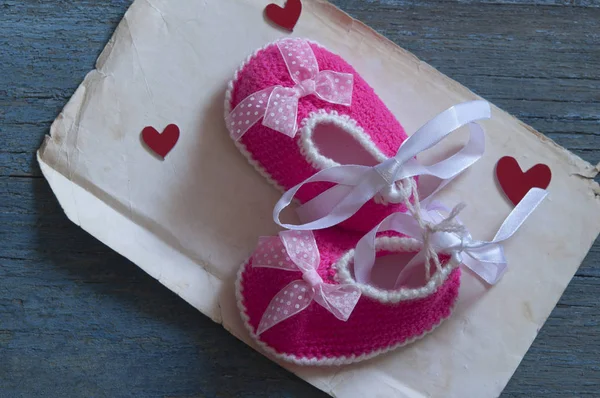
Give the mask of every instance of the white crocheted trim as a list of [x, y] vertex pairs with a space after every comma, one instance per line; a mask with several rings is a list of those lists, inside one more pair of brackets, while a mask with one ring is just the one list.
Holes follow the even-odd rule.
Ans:
[[[301, 153], [315, 169], [322, 170], [339, 165], [341, 164], [332, 159], [323, 155], [315, 143], [313, 137], [316, 127], [320, 124], [332, 124], [340, 128], [348, 134], [379, 163], [388, 159], [388, 157], [380, 151], [371, 138], [358, 123], [347, 115], [341, 115], [335, 110], [329, 111], [322, 109], [316, 112], [311, 112], [307, 118], [303, 119], [300, 131], [300, 138], [298, 144]], [[394, 203], [399, 203], [409, 198], [412, 192], [413, 177], [396, 182], [397, 189], [395, 191]], [[377, 194], [373, 199], [376, 203], [386, 205], [390, 203], [392, 199], [383, 194]]]
[[387, 158], [379, 149], [355, 120], [346, 115], [339, 115], [337, 111], [327, 111], [322, 109], [317, 112], [310, 113], [309, 116], [302, 121], [302, 126], [300, 130], [300, 139], [298, 143], [301, 152], [313, 167], [319, 170], [341, 165], [337, 162], [321, 154], [313, 139], [313, 134], [316, 127], [320, 124], [332, 124], [340, 128], [347, 133], [353, 138], [379, 163], [384, 162]]
[[458, 301], [456, 297], [453, 303], [448, 317], [441, 318], [438, 323], [433, 325], [422, 333], [402, 342], [392, 345], [384, 347], [359, 355], [321, 358], [316, 358], [302, 357], [291, 354], [282, 353], [277, 351], [259, 338], [254, 331], [249, 318], [246, 307], [243, 302], [243, 290], [242, 286], [243, 278], [243, 273], [248, 263], [249, 259], [243, 263], [238, 271], [235, 286], [237, 306], [246, 329], [257, 345], [266, 353], [272, 357], [299, 365], [308, 366], [337, 366], [346, 365], [370, 359], [410, 344], [425, 337], [432, 332], [451, 316]]
[[[388, 304], [417, 299], [424, 298], [432, 294], [445, 282], [452, 271], [457, 268], [460, 264], [454, 257], [451, 257], [441, 271], [436, 272], [429, 280], [426, 285], [419, 288], [403, 288], [395, 290], [389, 290], [381, 289], [371, 285], [359, 283], [354, 279], [350, 271], [350, 265], [352, 264], [355, 250], [353, 249], [346, 253], [333, 265], [336, 270], [336, 280], [341, 284], [356, 284], [361, 290], [363, 295], [367, 296], [384, 304]], [[418, 252], [421, 248], [421, 244], [415, 239], [403, 237], [380, 237], [376, 239], [376, 249], [380, 251], [382, 250], [403, 253]]]
[[[324, 122], [329, 122], [338, 126], [355, 138], [359, 144], [379, 162], [386, 160], [387, 158], [374, 143], [371, 139], [357, 123], [347, 115], [341, 116], [335, 111], [328, 112], [324, 110], [313, 112], [306, 118], [301, 121], [301, 138], [298, 142], [300, 147], [300, 151], [311, 165], [319, 170], [340, 164], [320, 154], [312, 139], [312, 134], [317, 124]], [[258, 49], [245, 60], [236, 70], [233, 77], [228, 83], [224, 103], [224, 117], [227, 118], [231, 111], [232, 94], [235, 85], [243, 68], [262, 51], [277, 43], [280, 39], [270, 43]], [[251, 165], [272, 185], [282, 192], [286, 191], [259, 163], [240, 140], [234, 140], [234, 144]], [[407, 192], [411, 184], [409, 180], [414, 180], [411, 178], [400, 181], [400, 189]], [[378, 194], [374, 199], [375, 203], [387, 204], [386, 200]], [[307, 40], [308, 42], [334, 53], [314, 40]]]

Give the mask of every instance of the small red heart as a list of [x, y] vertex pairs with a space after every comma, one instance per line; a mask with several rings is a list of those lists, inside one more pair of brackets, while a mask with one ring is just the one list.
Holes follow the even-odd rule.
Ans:
[[293, 31], [294, 28], [300, 17], [302, 8], [301, 0], [287, 0], [285, 6], [281, 7], [275, 4], [269, 4], [265, 9], [265, 16], [277, 25], [288, 30]]
[[498, 181], [504, 192], [511, 202], [516, 206], [531, 188], [538, 187], [536, 188], [546, 189], [550, 183], [551, 179], [551, 170], [546, 164], [537, 164], [524, 173], [515, 158], [509, 156], [505, 156], [498, 161], [496, 168], [496, 174]]
[[142, 138], [145, 144], [155, 153], [164, 158], [173, 148], [179, 139], [180, 133], [179, 127], [175, 124], [171, 124], [166, 127], [162, 133], [160, 133], [154, 128], [150, 126], [144, 128], [142, 132]]

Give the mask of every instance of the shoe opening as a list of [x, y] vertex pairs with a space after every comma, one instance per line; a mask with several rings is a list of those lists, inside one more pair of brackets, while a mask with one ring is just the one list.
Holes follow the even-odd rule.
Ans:
[[324, 157], [340, 164], [355, 164], [369, 166], [373, 166], [379, 163], [372, 152], [366, 149], [364, 145], [350, 132], [343, 127], [330, 121], [323, 121], [316, 124], [313, 129], [312, 136], [312, 140], [315, 148], [320, 155]]
[[[417, 253], [395, 253], [386, 251], [378, 253], [372, 270], [370, 284], [375, 287], [384, 290], [413, 289], [417, 289], [425, 286], [429, 280], [437, 271], [434, 265], [430, 266], [429, 279], [427, 276], [424, 261], [418, 262], [407, 268], [407, 266]], [[439, 255], [440, 261], [444, 267], [450, 257], [446, 255]]]

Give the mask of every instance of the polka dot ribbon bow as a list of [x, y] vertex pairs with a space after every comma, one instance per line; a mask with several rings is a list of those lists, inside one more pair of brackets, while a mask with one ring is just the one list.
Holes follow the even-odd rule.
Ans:
[[298, 130], [297, 122], [298, 104], [300, 98], [310, 95], [315, 95], [322, 100], [335, 104], [351, 106], [354, 78], [352, 74], [329, 71], [319, 71], [317, 60], [308, 42], [304, 40], [291, 38], [278, 41], [277, 45], [294, 83], [295, 87], [272, 86], [250, 95], [237, 105], [233, 111], [226, 117], [226, 125], [233, 139], [237, 141], [256, 123], [262, 118], [263, 125], [293, 138]]
[[262, 317], [257, 330], [258, 335], [279, 323], [306, 309], [314, 300], [340, 320], [347, 321], [361, 295], [359, 287], [352, 285], [342, 285], [326, 284], [317, 272], [320, 259], [318, 248], [312, 232], [308, 231], [283, 231], [276, 237], [261, 237], [257, 248], [253, 255], [253, 267], [275, 268], [286, 271], [302, 271], [302, 279], [294, 280], [282, 289], [271, 301]]

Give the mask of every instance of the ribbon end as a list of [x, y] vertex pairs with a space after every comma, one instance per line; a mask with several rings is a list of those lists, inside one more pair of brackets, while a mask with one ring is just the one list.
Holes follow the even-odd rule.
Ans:
[[271, 301], [265, 310], [256, 331], [256, 335], [260, 335], [274, 326], [280, 323], [302, 311], [311, 303], [314, 295], [312, 288], [303, 280], [297, 280], [292, 282], [282, 289]]

